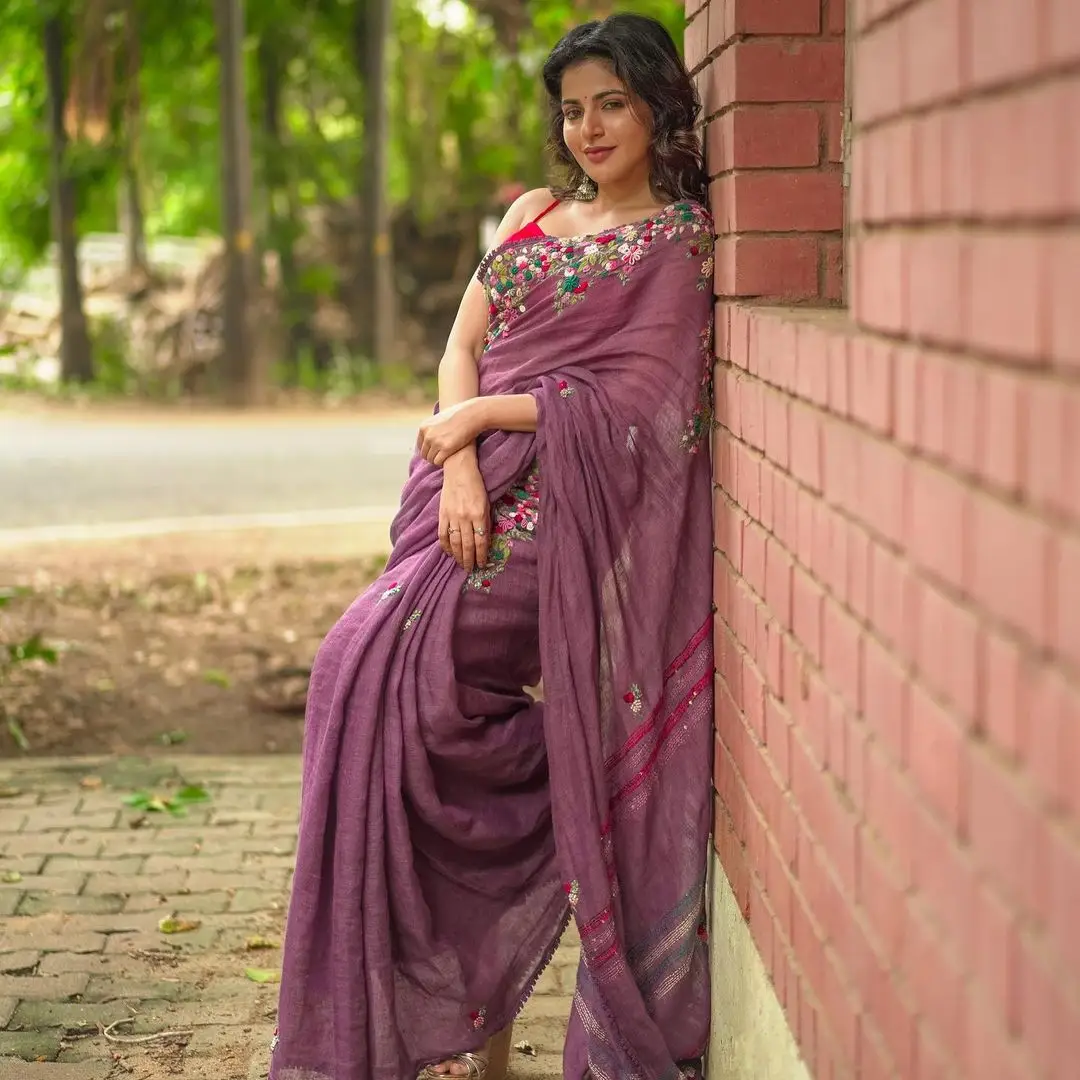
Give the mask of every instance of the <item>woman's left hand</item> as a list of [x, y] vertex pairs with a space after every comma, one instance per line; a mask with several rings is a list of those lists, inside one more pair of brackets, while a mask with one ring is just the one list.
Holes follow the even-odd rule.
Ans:
[[447, 459], [475, 440], [482, 429], [479, 416], [478, 399], [471, 399], [440, 412], [425, 420], [420, 426], [417, 442], [417, 449], [420, 455], [431, 464], [441, 467]]

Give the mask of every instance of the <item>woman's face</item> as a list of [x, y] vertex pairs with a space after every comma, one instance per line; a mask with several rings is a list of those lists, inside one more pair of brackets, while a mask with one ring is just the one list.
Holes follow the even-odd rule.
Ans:
[[585, 61], [566, 69], [562, 82], [563, 135], [568, 149], [587, 174], [599, 185], [622, 182], [639, 178], [646, 182], [649, 174], [651, 133], [649, 112], [644, 102], [634, 96], [606, 65], [598, 61]]

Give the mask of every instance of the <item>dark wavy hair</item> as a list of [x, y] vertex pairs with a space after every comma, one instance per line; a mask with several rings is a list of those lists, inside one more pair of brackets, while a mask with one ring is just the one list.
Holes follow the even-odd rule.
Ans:
[[573, 198], [587, 175], [570, 152], [563, 138], [562, 81], [567, 69], [584, 61], [597, 60], [607, 65], [629, 91], [648, 106], [651, 114], [651, 180], [654, 191], [674, 200], [706, 201], [707, 180], [700, 141], [694, 128], [702, 108], [699, 96], [671, 36], [660, 22], [645, 16], [630, 13], [612, 15], [601, 21], [590, 21], [569, 31], [556, 45], [543, 65], [543, 79], [551, 111], [548, 149], [562, 175], [552, 189], [561, 198]]

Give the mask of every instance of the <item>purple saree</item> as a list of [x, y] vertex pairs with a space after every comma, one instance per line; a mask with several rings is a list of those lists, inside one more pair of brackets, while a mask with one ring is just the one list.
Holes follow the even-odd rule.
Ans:
[[[480, 440], [479, 459], [494, 509], [491, 566], [468, 576], [437, 546], [441, 470], [415, 460], [392, 531], [393, 552], [383, 576], [350, 607], [319, 650], [312, 677], [305, 737], [301, 818], [271, 1080], [412, 1080], [422, 1064], [479, 1047], [517, 1015], [573, 914], [582, 940], [582, 959], [564, 1056], [568, 1080], [668, 1080], [699, 1076], [709, 1017], [704, 908], [710, 793], [712, 692], [710, 468], [708, 459], [712, 230], [707, 213], [695, 204], [677, 203], [647, 220], [584, 238], [513, 238], [486, 258], [479, 272], [491, 306], [480, 372], [482, 394], [534, 393], [540, 415], [536, 434], [492, 432]], [[523, 691], [542, 674], [546, 701], [537, 704]]]

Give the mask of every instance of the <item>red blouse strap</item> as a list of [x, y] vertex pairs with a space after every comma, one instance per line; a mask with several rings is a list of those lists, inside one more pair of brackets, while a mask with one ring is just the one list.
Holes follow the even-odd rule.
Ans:
[[532, 224], [537, 224], [543, 218], [560, 205], [560, 200], [556, 199], [541, 212], [538, 216], [533, 219]]

